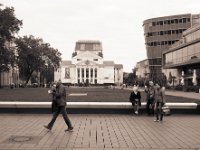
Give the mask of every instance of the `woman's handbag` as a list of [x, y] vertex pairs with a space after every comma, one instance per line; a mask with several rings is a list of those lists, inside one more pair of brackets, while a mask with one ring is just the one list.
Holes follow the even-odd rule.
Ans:
[[169, 107], [165, 105], [162, 107], [162, 113], [167, 116], [172, 114], [171, 113], [171, 112]]

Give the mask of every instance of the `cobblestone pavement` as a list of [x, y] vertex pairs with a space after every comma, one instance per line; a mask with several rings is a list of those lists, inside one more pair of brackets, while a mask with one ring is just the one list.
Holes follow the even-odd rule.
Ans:
[[154, 117], [151, 117], [143, 115], [139, 116], [130, 115], [102, 114], [71, 114], [69, 116], [74, 126], [74, 132], [64, 132], [66, 126], [61, 116], [59, 116], [52, 131], [48, 132], [43, 126], [49, 122], [51, 118], [51, 114], [0, 114], [0, 150], [13, 150], [17, 149], [22, 150], [91, 150], [128, 150], [137, 149], [141, 150], [156, 149], [154, 150], [163, 149], [167, 149], [171, 150], [178, 149], [200, 149], [200, 120], [198, 115], [174, 115], [165, 117], [163, 122], [153, 122]]

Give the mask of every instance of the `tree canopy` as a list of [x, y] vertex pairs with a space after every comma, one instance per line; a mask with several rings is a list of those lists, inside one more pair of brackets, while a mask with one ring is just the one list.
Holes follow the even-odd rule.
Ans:
[[17, 38], [16, 41], [17, 50], [18, 54], [17, 59], [17, 63], [19, 67], [19, 70], [21, 79], [26, 80], [26, 85], [30, 79], [30, 78], [34, 71], [39, 72], [43, 71], [44, 70], [48, 67], [52, 67], [57, 68], [60, 66], [61, 57], [61, 53], [56, 49], [52, 48], [49, 43], [44, 43], [42, 39], [40, 38], [35, 38], [34, 36], [30, 35], [29, 37], [27, 36]]
[[3, 6], [4, 5], [0, 4], [0, 72], [9, 70], [9, 65], [13, 65], [14, 63], [14, 52], [11, 45], [13, 38], [14, 40], [14, 35], [19, 31], [21, 26], [22, 26], [22, 21], [16, 18], [14, 12], [14, 8], [12, 7], [8, 7], [2, 8]]

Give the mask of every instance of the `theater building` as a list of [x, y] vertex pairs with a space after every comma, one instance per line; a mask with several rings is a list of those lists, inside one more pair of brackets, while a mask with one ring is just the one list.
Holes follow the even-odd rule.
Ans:
[[107, 61], [103, 59], [103, 54], [102, 45], [100, 41], [94, 41], [88, 40], [90, 41], [77, 41], [75, 46], [75, 50], [72, 54], [72, 59], [70, 60], [63, 60], [61, 63], [61, 67], [56, 70], [55, 73], [55, 80], [61, 80], [63, 84], [70, 85], [82, 84], [91, 85], [115, 85], [113, 84], [119, 85], [123, 83], [123, 65], [121, 64], [115, 64], [114, 61]]
[[200, 15], [198, 14], [192, 15], [194, 14], [182, 14], [180, 15], [167, 16], [161, 17], [148, 19], [143, 22], [144, 33], [145, 41], [147, 56], [149, 67], [149, 72], [150, 70], [149, 77], [150, 79], [154, 80], [162, 74], [162, 52], [167, 49], [181, 38], [183, 32], [187, 30], [189, 28], [199, 23], [200, 23]]

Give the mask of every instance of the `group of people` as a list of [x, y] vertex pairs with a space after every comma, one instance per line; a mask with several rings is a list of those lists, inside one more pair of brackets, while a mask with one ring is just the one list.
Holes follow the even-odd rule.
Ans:
[[[148, 115], [155, 115], [156, 117], [155, 122], [158, 122], [163, 120], [163, 116], [164, 114], [162, 108], [164, 106], [165, 102], [165, 88], [158, 84], [155, 84], [151, 81], [149, 81], [149, 83], [145, 85], [146, 101], [146, 111]], [[134, 109], [136, 115], [138, 115], [140, 106], [141, 106], [141, 94], [139, 90], [138, 89], [138, 85], [134, 85], [133, 90], [130, 95], [129, 99], [131, 102]]]
[[[61, 111], [64, 120], [66, 124], [69, 127], [64, 131], [73, 131], [73, 127], [70, 120], [67, 115], [66, 108], [66, 90], [64, 86], [62, 85], [61, 81], [59, 81], [54, 85], [53, 85], [51, 90], [48, 92], [52, 94], [52, 108], [53, 116], [51, 120], [48, 124], [49, 125], [44, 125], [45, 128], [49, 130], [51, 130], [57, 118]], [[147, 94], [146, 101], [147, 99], [146, 110], [148, 115], [154, 114], [156, 115], [156, 119], [154, 121], [158, 122], [163, 120], [163, 115], [162, 108], [165, 103], [165, 90], [158, 84], [157, 83], [154, 87], [154, 83], [151, 81], [150, 80], [148, 85], [145, 85], [145, 91]], [[131, 101], [134, 108], [135, 114], [138, 115], [140, 106], [141, 106], [141, 94], [139, 90], [137, 85], [134, 85], [133, 90], [130, 95], [130, 101]]]

